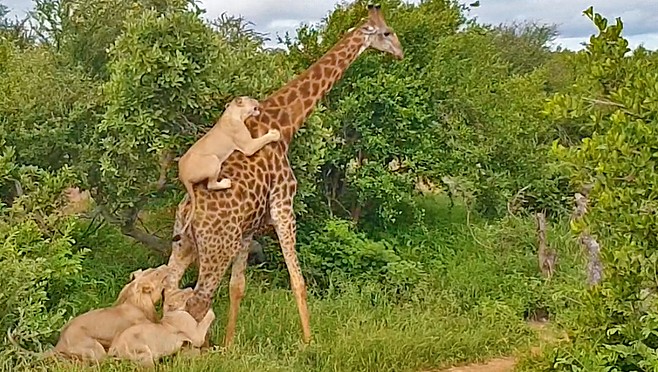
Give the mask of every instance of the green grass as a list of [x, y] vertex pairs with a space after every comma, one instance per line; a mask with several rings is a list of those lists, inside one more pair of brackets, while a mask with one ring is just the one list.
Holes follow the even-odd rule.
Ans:
[[[180, 356], [165, 358], [158, 370], [177, 371], [413, 371], [439, 368], [522, 352], [535, 342], [537, 336], [527, 327], [524, 316], [537, 306], [560, 307], [552, 298], [555, 289], [580, 280], [580, 260], [566, 230], [558, 228], [548, 236], [560, 255], [560, 273], [554, 281], [547, 283], [538, 275], [533, 221], [527, 219], [511, 218], [489, 224], [482, 220], [470, 229], [464, 226], [463, 208], [447, 209], [444, 200], [430, 199], [424, 202], [428, 212], [424, 226], [407, 226], [378, 235], [398, 245], [398, 252], [405, 259], [419, 263], [425, 272], [422, 281], [403, 291], [381, 285], [377, 281], [338, 279], [327, 289], [320, 291], [310, 287], [309, 305], [313, 342], [304, 348], [301, 343], [301, 330], [293, 295], [277, 280], [268, 280], [268, 273], [252, 269], [248, 273], [247, 293], [242, 303], [235, 342], [232, 349], [212, 352], [196, 357]], [[88, 275], [97, 279], [97, 285], [86, 288], [94, 299], [88, 308], [110, 303], [129, 272], [144, 265], [155, 265], [165, 260], [138, 249], [124, 249], [120, 255], [113, 249], [97, 248], [85, 263]], [[98, 370], [107, 371], [129, 371], [135, 368], [130, 363], [110, 361], [96, 367], [39, 364], [31, 366], [29, 370], [74, 371]], [[217, 294], [214, 308], [218, 318], [211, 329], [213, 342], [221, 345], [228, 304], [225, 280]], [[115, 248], [118, 237], [110, 237], [106, 243]]]
[[[347, 288], [339, 295], [323, 300], [311, 298], [309, 302], [314, 340], [310, 346], [303, 349], [300, 340], [300, 328], [296, 308], [290, 292], [282, 289], [266, 290], [253, 285], [242, 304], [235, 347], [225, 353], [215, 353], [195, 358], [175, 358], [163, 364], [166, 370], [187, 371], [221, 370], [234, 371], [315, 371], [390, 370], [401, 371], [448, 365], [454, 362], [483, 359], [508, 353], [526, 344], [531, 337], [522, 320], [517, 318], [508, 308], [490, 303], [485, 303], [469, 311], [460, 310], [458, 302], [447, 293], [431, 292], [426, 300], [411, 304], [394, 304], [382, 297], [380, 288], [370, 286]], [[221, 315], [211, 330], [215, 342], [220, 342], [226, 319]], [[102, 371], [131, 371], [130, 363], [104, 363]], [[214, 307], [218, 314], [226, 314], [227, 301], [222, 297]], [[80, 370], [63, 364], [58, 370]]]

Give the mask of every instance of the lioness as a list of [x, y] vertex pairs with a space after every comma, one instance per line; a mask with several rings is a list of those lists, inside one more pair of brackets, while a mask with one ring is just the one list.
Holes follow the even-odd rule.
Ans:
[[195, 347], [201, 347], [205, 341], [205, 337], [212, 322], [216, 317], [211, 307], [199, 323], [185, 310], [186, 301], [193, 296], [194, 292], [192, 288], [185, 289], [177, 289], [165, 292], [163, 311], [163, 316], [160, 323], [146, 323], [134, 325], [123, 332], [114, 340], [108, 352], [109, 356], [132, 360], [148, 367], [153, 367], [156, 361], [162, 357], [176, 353], [180, 350], [185, 342], [189, 342]]
[[251, 116], [256, 116], [260, 114], [260, 103], [251, 97], [243, 96], [234, 99], [226, 105], [226, 109], [213, 128], [194, 144], [190, 148], [179, 160], [178, 164], [179, 170], [179, 180], [183, 183], [190, 198], [192, 209], [182, 231], [186, 231], [195, 213], [196, 202], [193, 190], [193, 185], [207, 179], [207, 189], [212, 190], [219, 190], [231, 187], [231, 180], [226, 178], [220, 181], [219, 177], [223, 162], [231, 155], [234, 150], [238, 150], [248, 156], [252, 155], [269, 143], [280, 140], [280, 132], [275, 129], [270, 129], [266, 135], [253, 139], [244, 121]]
[[[76, 317], [69, 321], [63, 328], [56, 346], [52, 349], [40, 355], [42, 357], [60, 356], [69, 359], [80, 359], [84, 361], [98, 362], [106, 358], [106, 349], [109, 348], [114, 338], [126, 329], [136, 324], [157, 321], [157, 313], [154, 305], [161, 299], [165, 280], [169, 270], [168, 266], [164, 265], [157, 268], [150, 268], [143, 271], [139, 269], [131, 274], [131, 281], [121, 291], [112, 307], [92, 310]], [[10, 337], [10, 341], [16, 346], [20, 346]]]

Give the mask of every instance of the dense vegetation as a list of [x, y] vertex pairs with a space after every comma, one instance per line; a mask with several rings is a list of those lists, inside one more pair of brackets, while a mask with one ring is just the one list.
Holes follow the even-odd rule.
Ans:
[[[656, 291], [658, 180], [654, 172], [657, 159], [658, 54], [641, 48], [630, 52], [620, 19], [612, 24], [589, 8], [585, 13], [599, 29], [582, 52], [550, 51], [549, 44], [557, 34], [552, 26], [530, 24], [494, 26], [478, 24], [467, 18], [467, 9], [448, 0], [427, 0], [418, 5], [386, 0], [381, 5], [406, 50], [403, 62], [370, 51], [362, 56], [321, 104], [292, 143], [291, 159], [300, 187], [295, 203], [299, 226], [298, 251], [309, 286], [314, 344], [300, 350], [298, 321], [278, 244], [267, 235], [261, 238], [268, 260], [250, 271], [234, 348], [192, 359], [172, 358], [164, 363], [177, 370], [419, 370], [513, 354], [522, 355], [521, 370], [641, 371], [658, 369], [658, 301]], [[36, 351], [54, 344], [61, 326], [73, 315], [111, 303], [132, 270], [165, 262], [175, 207], [184, 193], [168, 160], [179, 155], [212, 124], [226, 102], [236, 94], [264, 98], [311, 64], [365, 15], [365, 0], [337, 6], [318, 26], [301, 26], [294, 37], [284, 38], [285, 50], [265, 48], [263, 37], [241, 19], [225, 16], [206, 22], [202, 10], [189, 0], [36, 0], [30, 23], [6, 18], [7, 8], [0, 5], [0, 242], [0, 332], [11, 330], [23, 346]], [[534, 213], [543, 211], [550, 217], [548, 245], [558, 253], [557, 272], [549, 281], [541, 275], [537, 261]], [[570, 335], [567, 341], [547, 344], [541, 353], [529, 352], [538, 339], [525, 320], [546, 309], [553, 325]], [[586, 285], [586, 256], [575, 238], [580, 233], [593, 235], [600, 243], [604, 277], [597, 286]], [[34, 358], [1, 339], [0, 368], [7, 370], [28, 366]], [[220, 340], [225, 322], [226, 290], [223, 285], [217, 295], [213, 340]], [[585, 216], [568, 223], [575, 191], [585, 193], [590, 202]], [[77, 209], [66, 196], [70, 186], [90, 191], [93, 203]], [[107, 369], [124, 370], [130, 365], [108, 362]]]

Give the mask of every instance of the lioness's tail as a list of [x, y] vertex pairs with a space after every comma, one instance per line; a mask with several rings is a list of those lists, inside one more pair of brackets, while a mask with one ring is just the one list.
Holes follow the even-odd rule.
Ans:
[[55, 349], [51, 349], [47, 351], [43, 352], [37, 352], [29, 350], [28, 350], [23, 347], [14, 339], [10, 328], [7, 331], [7, 337], [10, 343], [18, 349], [26, 353], [30, 354], [39, 358], [40, 359], [51, 357], [56, 355]]
[[186, 220], [186, 222], [182, 229], [181, 234], [184, 234], [192, 221], [195, 213], [196, 203], [196, 198], [194, 193], [193, 184], [187, 180], [184, 184], [184, 185], [189, 196], [191, 205], [191, 209]]

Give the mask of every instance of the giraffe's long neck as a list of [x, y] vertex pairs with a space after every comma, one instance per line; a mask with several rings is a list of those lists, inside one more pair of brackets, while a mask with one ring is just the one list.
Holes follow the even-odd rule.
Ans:
[[365, 36], [356, 29], [348, 33], [332, 48], [296, 78], [270, 96], [262, 102], [263, 110], [269, 113], [274, 117], [279, 119], [271, 123], [271, 127], [280, 130], [283, 142], [290, 143], [294, 135], [312, 113], [317, 104], [342, 76], [347, 68], [355, 61], [365, 48]]

